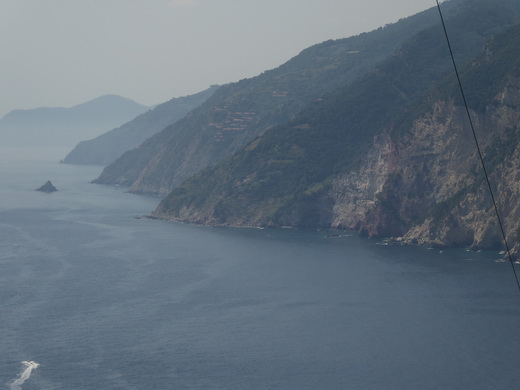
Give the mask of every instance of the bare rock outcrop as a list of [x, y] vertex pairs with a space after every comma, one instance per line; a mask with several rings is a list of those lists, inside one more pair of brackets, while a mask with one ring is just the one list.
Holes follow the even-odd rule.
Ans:
[[58, 191], [56, 187], [52, 184], [50, 180], [48, 180], [45, 184], [35, 190], [37, 191], [49, 193]]
[[[418, 119], [408, 131], [397, 131], [390, 129], [377, 137], [371, 150], [366, 156], [360, 169], [340, 177], [335, 181], [331, 195], [334, 199], [332, 227], [355, 228], [370, 236], [400, 236], [402, 242], [424, 244], [441, 241], [447, 245], [464, 245], [479, 249], [493, 249], [501, 246], [502, 239], [496, 216], [464, 108], [455, 105], [453, 101], [439, 101], [433, 105], [432, 110]], [[508, 239], [517, 243], [520, 230], [520, 149], [517, 141], [520, 137], [520, 79], [516, 78], [510, 80], [483, 112], [471, 112], [493, 189]]]

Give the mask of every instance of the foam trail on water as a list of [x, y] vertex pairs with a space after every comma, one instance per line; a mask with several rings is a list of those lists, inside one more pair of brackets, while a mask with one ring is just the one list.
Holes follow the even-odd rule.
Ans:
[[25, 367], [24, 371], [20, 374], [20, 377], [15, 380], [10, 386], [10, 390], [19, 390], [23, 389], [21, 387], [26, 380], [30, 377], [33, 370], [39, 367], [40, 364], [36, 362], [32, 361], [23, 361], [21, 362]]

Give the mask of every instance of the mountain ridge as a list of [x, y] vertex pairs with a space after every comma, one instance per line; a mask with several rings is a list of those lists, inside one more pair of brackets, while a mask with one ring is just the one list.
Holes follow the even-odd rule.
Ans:
[[113, 162], [125, 152], [139, 147], [145, 140], [183, 117], [191, 111], [199, 106], [213, 94], [219, 86], [215, 85], [202, 92], [188, 96], [171, 99], [136, 117], [121, 126], [102, 134], [93, 139], [79, 142], [62, 161], [69, 164], [92, 165], [107, 165]]
[[[314, 100], [319, 100], [323, 94], [358, 78], [396, 50], [411, 32], [417, 32], [437, 22], [436, 9], [430, 9], [392, 25], [353, 37], [332, 41], [327, 41], [304, 50], [297, 56], [278, 67], [253, 78], [222, 86], [210, 99], [183, 119], [144, 142], [139, 149], [126, 153], [106, 168], [94, 182], [101, 184], [116, 184], [130, 187], [129, 191], [163, 196], [192, 175], [205, 168], [238, 151], [266, 130], [289, 120]], [[447, 8], [452, 9], [455, 5], [449, 4]]]
[[100, 134], [108, 128], [112, 128], [123, 123], [148, 110], [149, 108], [130, 99], [115, 95], [105, 95], [68, 108], [62, 107], [41, 107], [33, 109], [18, 109], [10, 111], [0, 119], [0, 138], [4, 146], [25, 146], [52, 147], [61, 146], [66, 147], [74, 144], [85, 138]]

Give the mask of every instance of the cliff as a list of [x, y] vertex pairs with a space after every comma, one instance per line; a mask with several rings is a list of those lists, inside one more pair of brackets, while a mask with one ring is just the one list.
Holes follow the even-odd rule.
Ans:
[[[327, 96], [287, 124], [271, 129], [234, 156], [186, 181], [161, 202], [154, 213], [155, 217], [206, 224], [250, 226], [317, 226], [353, 229], [372, 237], [396, 237], [399, 242], [471, 247], [475, 249], [495, 249], [501, 247], [501, 238], [467, 118], [454, 77], [450, 75], [436, 79], [426, 95], [414, 94], [406, 86], [429, 79], [420, 75], [431, 71], [425, 66], [413, 73], [405, 65], [411, 62], [414, 44], [408, 42], [404, 49], [358, 82]], [[475, 59], [463, 68], [462, 73], [472, 116], [509, 240], [513, 243], [519, 242], [520, 184], [520, 148], [520, 54], [517, 49], [520, 41], [520, 24], [492, 39]], [[400, 64], [402, 78], [395, 77], [396, 64]], [[450, 62], [446, 56], [438, 60]], [[386, 102], [380, 106], [373, 102]], [[421, 38], [414, 43], [420, 46]]]
[[[477, 249], [494, 249], [502, 247], [502, 239], [489, 191], [465, 110], [453, 99], [438, 100], [409, 127], [397, 125], [376, 138], [374, 143], [359, 169], [336, 178], [330, 195], [334, 200], [332, 226], [357, 229], [370, 236], [400, 236], [399, 241], [409, 243], [467, 246]], [[463, 84], [469, 85], [468, 96], [472, 118], [494, 194], [498, 203], [508, 241], [514, 243], [520, 240], [520, 169], [520, 128], [520, 57], [515, 50], [520, 41], [520, 25], [494, 39], [487, 47], [482, 56], [464, 73]], [[486, 85], [486, 90], [475, 88], [476, 82]], [[456, 96], [454, 87], [446, 93]]]
[[[355, 229], [366, 235], [379, 237], [386, 236], [402, 237], [399, 242], [426, 244], [438, 244], [450, 246], [467, 246], [476, 249], [497, 249], [502, 243], [496, 217], [464, 109], [454, 105], [453, 101], [440, 101], [435, 103], [431, 111], [416, 121], [406, 134], [393, 135], [385, 134], [378, 136], [359, 169], [335, 179], [330, 195], [334, 202], [331, 227]], [[518, 241], [520, 194], [518, 162], [520, 157], [519, 145], [520, 133], [516, 130], [520, 119], [520, 111], [517, 104], [520, 100], [520, 79], [510, 79], [508, 84], [483, 113], [472, 112], [490, 175], [492, 186], [500, 205], [500, 211], [511, 242]], [[516, 104], [500, 104], [503, 99]]]

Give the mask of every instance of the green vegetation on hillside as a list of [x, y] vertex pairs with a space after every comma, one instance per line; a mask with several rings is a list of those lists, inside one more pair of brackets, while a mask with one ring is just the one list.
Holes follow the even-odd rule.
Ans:
[[[292, 121], [268, 131], [234, 156], [192, 178], [173, 191], [157, 208], [155, 214], [193, 221], [198, 219], [216, 223], [273, 225], [316, 225], [321, 222], [317, 209], [326, 201], [324, 197], [333, 177], [353, 169], [372, 144], [373, 137], [398, 119], [400, 124], [412, 122], [420, 110], [415, 108], [435, 82], [451, 72], [451, 62], [440, 24], [417, 34], [403, 45], [395, 54], [359, 80], [329, 94], [310, 105]], [[492, 36], [497, 31], [518, 19], [518, 13], [506, 12], [495, 3], [483, 0], [478, 2], [480, 7], [461, 7], [464, 11], [448, 19], [448, 27], [457, 33], [454, 43], [459, 63], [468, 63]]]
[[[131, 186], [131, 192], [144, 192], [164, 195], [194, 174], [234, 154], [267, 130], [290, 120], [321, 96], [339, 87], [350, 83], [364, 75], [397, 50], [405, 40], [422, 30], [438, 22], [435, 8], [368, 33], [349, 38], [324, 42], [307, 49], [294, 58], [277, 68], [263, 73], [259, 76], [223, 86], [203, 105], [188, 116], [145, 142], [136, 150], [107, 167], [96, 182], [106, 184], [117, 183]], [[450, 10], [454, 9], [459, 0], [445, 6]]]

